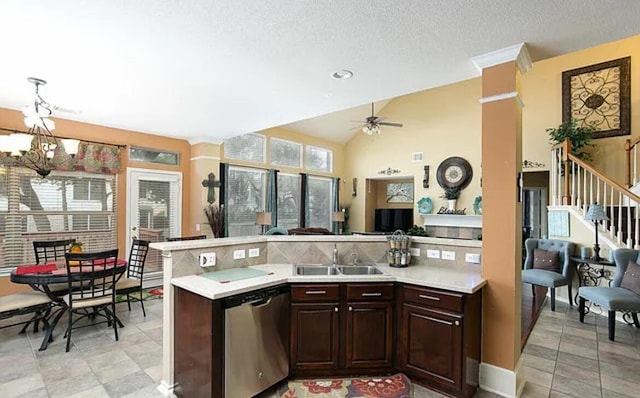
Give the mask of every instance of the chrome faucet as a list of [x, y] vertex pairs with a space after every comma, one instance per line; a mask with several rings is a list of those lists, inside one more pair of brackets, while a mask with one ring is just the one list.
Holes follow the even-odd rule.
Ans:
[[334, 245], [332, 259], [332, 263], [334, 266], [337, 265], [338, 261], [339, 254], [338, 253], [337, 245], [335, 243]]

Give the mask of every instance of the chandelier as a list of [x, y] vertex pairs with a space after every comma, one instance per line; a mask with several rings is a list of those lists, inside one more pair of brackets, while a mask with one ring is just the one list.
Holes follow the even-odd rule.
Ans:
[[[42, 98], [39, 93], [39, 87], [45, 85], [47, 81], [29, 76], [28, 81], [35, 85], [35, 96], [33, 104], [23, 107], [24, 122], [28, 129], [27, 133], [15, 132], [9, 135], [0, 135], [0, 151], [6, 155], [2, 159], [3, 165], [25, 167], [33, 170], [43, 178], [75, 156], [78, 152], [79, 140], [73, 139], [57, 139], [51, 131], [55, 129], [55, 122], [49, 118], [52, 114], [51, 105]], [[62, 147], [58, 147], [61, 142]]]

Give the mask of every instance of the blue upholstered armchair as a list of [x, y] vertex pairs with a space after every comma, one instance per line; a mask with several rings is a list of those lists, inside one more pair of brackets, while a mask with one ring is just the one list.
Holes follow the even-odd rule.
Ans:
[[[571, 284], [573, 272], [573, 269], [570, 258], [573, 255], [575, 246], [572, 242], [560, 240], [542, 239], [529, 238], [525, 241], [526, 257], [522, 274], [522, 282], [531, 284], [534, 296], [535, 294], [535, 285], [544, 286], [550, 289], [551, 295], [551, 310], [555, 312], [555, 287], [568, 286], [569, 305], [573, 305], [572, 300], [572, 288]], [[549, 251], [555, 251], [559, 253], [559, 258], [560, 262], [558, 272], [542, 269], [533, 268], [534, 260], [534, 249], [539, 249]]]
[[580, 287], [578, 292], [579, 298], [579, 305], [580, 321], [583, 322], [585, 314], [585, 301], [589, 301], [608, 311], [608, 337], [610, 341], [614, 341], [615, 337], [615, 327], [616, 311], [621, 311], [631, 313], [635, 326], [640, 327], [638, 320], [637, 313], [640, 312], [640, 295], [633, 291], [620, 287], [625, 273], [630, 261], [640, 263], [640, 251], [629, 249], [616, 249], [613, 253], [616, 269], [613, 281], [612, 280], [610, 286]]

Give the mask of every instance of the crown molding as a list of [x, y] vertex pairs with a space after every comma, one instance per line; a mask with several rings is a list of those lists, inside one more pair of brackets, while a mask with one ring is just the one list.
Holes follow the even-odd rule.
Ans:
[[532, 62], [527, 48], [526, 43], [520, 43], [515, 45], [481, 55], [471, 58], [471, 60], [481, 73], [486, 68], [512, 61], [516, 61], [517, 66], [521, 73], [525, 73], [532, 68]]

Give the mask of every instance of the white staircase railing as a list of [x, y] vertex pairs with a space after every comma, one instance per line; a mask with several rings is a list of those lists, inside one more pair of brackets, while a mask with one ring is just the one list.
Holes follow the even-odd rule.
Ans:
[[598, 221], [598, 227], [599, 231], [608, 235], [611, 240], [629, 248], [640, 249], [640, 224], [639, 220], [640, 206], [640, 197], [598, 171], [575, 156], [571, 152], [570, 140], [553, 147], [550, 173], [551, 205], [568, 205], [576, 207], [583, 215], [587, 212], [589, 205], [597, 203], [603, 205], [610, 220]]

